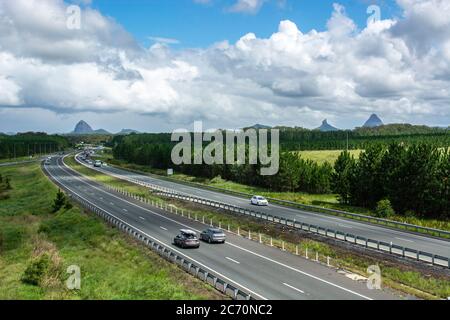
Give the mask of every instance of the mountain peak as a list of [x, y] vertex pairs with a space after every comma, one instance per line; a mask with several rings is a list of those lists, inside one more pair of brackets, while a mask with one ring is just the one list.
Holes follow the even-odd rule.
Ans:
[[383, 121], [375, 114], [372, 114], [368, 120], [366, 122], [363, 127], [370, 128], [378, 127], [384, 125]]
[[321, 126], [318, 128], [316, 129], [323, 132], [339, 131], [339, 129], [329, 124], [327, 119], [324, 119]]
[[80, 120], [75, 127], [74, 133], [77, 134], [88, 134], [93, 132], [93, 130], [92, 128], [88, 123], [83, 120]]

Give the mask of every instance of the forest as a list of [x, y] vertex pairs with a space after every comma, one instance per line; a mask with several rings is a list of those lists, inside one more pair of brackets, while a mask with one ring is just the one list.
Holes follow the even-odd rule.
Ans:
[[64, 137], [56, 135], [48, 135], [45, 133], [33, 133], [22, 133], [12, 136], [4, 135], [0, 134], [0, 159], [13, 159], [21, 157], [38, 155], [41, 154], [46, 154], [63, 150], [69, 146], [68, 140]]

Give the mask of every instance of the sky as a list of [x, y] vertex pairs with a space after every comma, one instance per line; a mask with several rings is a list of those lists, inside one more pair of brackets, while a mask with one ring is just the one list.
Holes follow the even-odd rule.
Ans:
[[85, 120], [94, 128], [117, 132], [124, 128], [148, 132], [166, 132], [181, 128], [192, 129], [194, 121], [203, 121], [205, 128], [237, 128], [256, 124], [296, 126], [310, 128], [318, 127], [324, 118], [338, 128], [351, 128], [362, 125], [371, 113], [376, 113], [387, 123], [408, 123], [447, 127], [450, 123], [450, 0], [333, 0], [79, 0], [0, 0], [0, 132], [46, 131], [63, 133], [71, 131], [79, 120]]

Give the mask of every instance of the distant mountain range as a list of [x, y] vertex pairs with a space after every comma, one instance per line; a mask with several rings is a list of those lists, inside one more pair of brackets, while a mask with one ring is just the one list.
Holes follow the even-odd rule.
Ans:
[[[86, 121], [82, 120], [75, 125], [75, 127], [74, 131], [69, 134], [76, 135], [110, 135], [111, 133], [106, 130], [102, 129], [94, 130]], [[138, 131], [130, 129], [123, 129], [116, 135], [126, 135], [134, 133], [139, 133]]]
[[[384, 125], [383, 121], [375, 114], [372, 114], [368, 120], [367, 120], [363, 126], [363, 128], [376, 128]], [[318, 130], [324, 132], [329, 132], [338, 131], [341, 130], [333, 126], [328, 123], [327, 119], [325, 119], [320, 127], [315, 130]]]

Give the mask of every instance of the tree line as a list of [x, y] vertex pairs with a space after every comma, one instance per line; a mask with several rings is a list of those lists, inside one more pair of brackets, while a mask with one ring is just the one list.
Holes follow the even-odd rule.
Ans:
[[394, 143], [387, 146], [375, 145], [368, 148], [361, 154], [358, 160], [345, 151], [340, 155], [335, 164], [332, 176], [332, 189], [339, 195], [339, 199], [342, 203], [369, 208], [375, 208], [380, 201], [389, 201], [396, 213], [403, 214], [420, 215], [430, 217], [450, 218], [450, 152], [425, 143], [408, 146]]
[[18, 134], [14, 136], [0, 135], [0, 159], [10, 159], [27, 156], [57, 152], [63, 150], [69, 146], [68, 140], [64, 137], [56, 135], [48, 135], [44, 133], [24, 133], [22, 134]]

